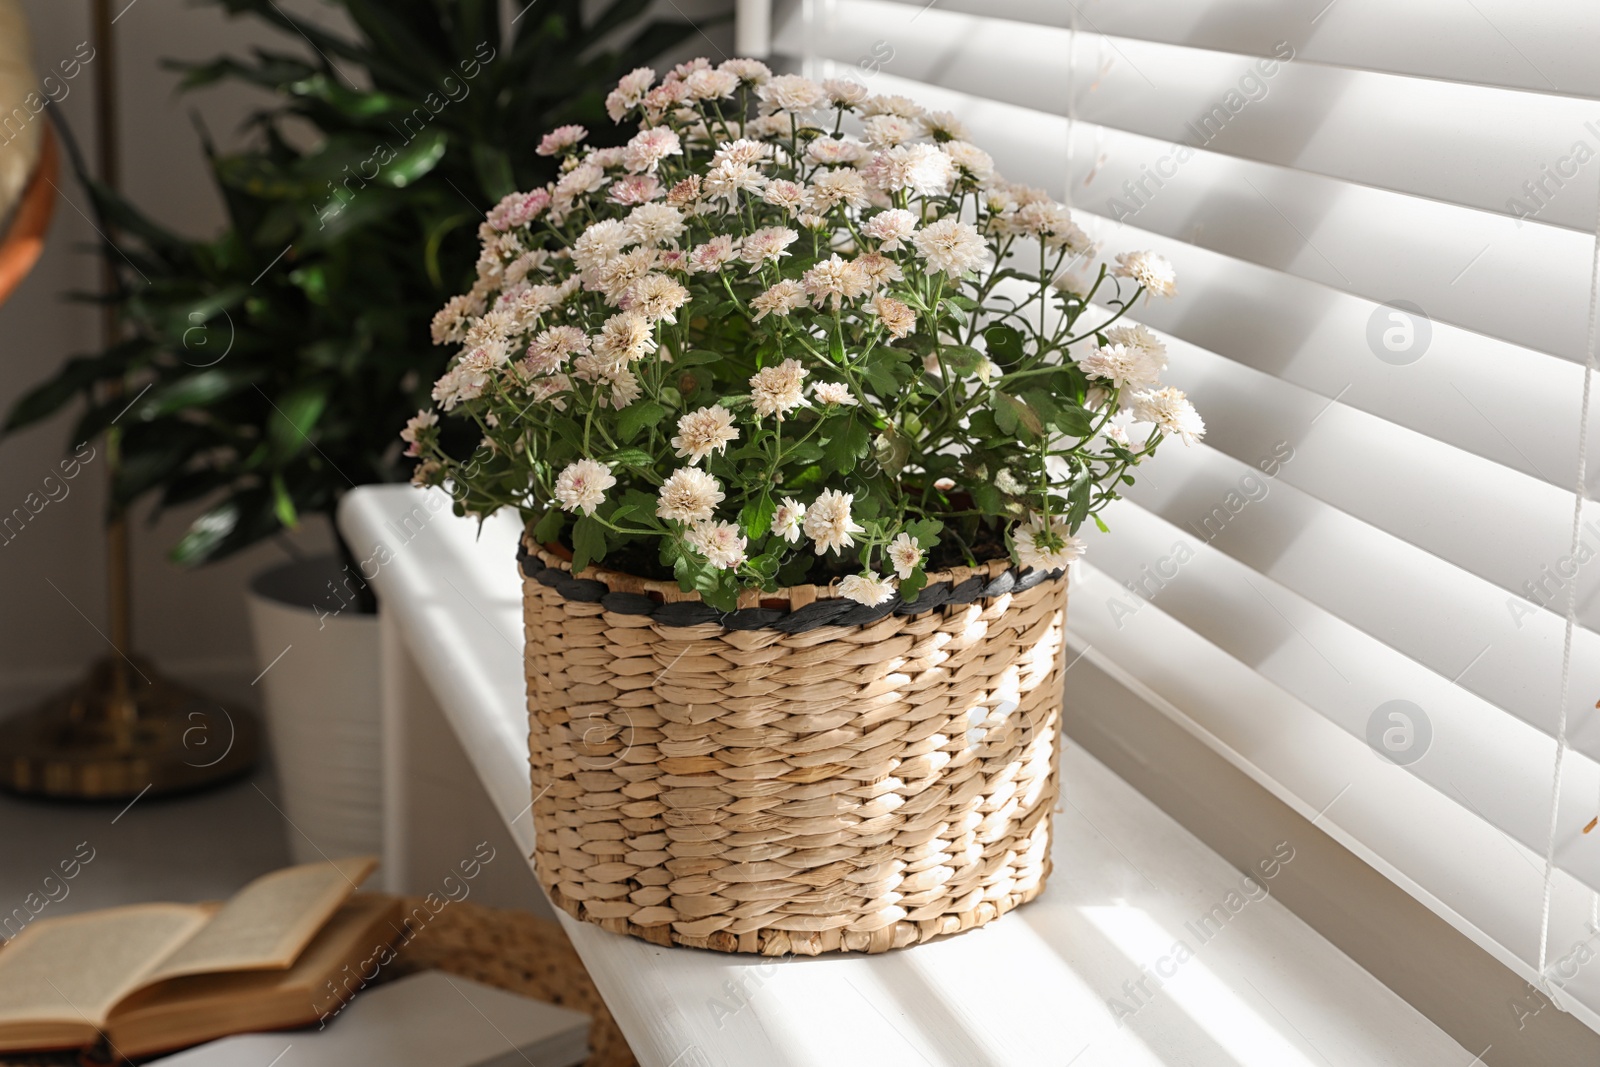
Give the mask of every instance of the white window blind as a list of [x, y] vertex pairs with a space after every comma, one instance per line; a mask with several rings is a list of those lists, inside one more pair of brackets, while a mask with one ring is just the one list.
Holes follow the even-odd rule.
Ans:
[[1139, 306], [1134, 316], [1169, 340], [1172, 382], [1190, 393], [1210, 427], [1202, 446], [1169, 445], [1106, 517], [1113, 534], [1095, 535], [1068, 615], [1078, 647], [1533, 982], [1538, 974], [1569, 581], [1576, 584], [1565, 766], [1556, 825], [1546, 972], [1560, 983], [1559, 1003], [1600, 1030], [1600, 964], [1557, 967], [1591, 937], [1600, 872], [1600, 830], [1584, 834], [1600, 800], [1600, 508], [1584, 508], [1579, 562], [1570, 548], [1600, 168], [1600, 4], [1444, 0], [1202, 0], [783, 0], [773, 12], [773, 50], [818, 77], [848, 75], [959, 115], [1008, 178], [1051, 189], [1110, 252], [1154, 248], [1177, 266], [1179, 297]]

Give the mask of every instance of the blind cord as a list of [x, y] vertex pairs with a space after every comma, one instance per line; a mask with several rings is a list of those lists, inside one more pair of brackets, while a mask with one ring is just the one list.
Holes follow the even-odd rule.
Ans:
[[[1538, 969], [1540, 979], [1553, 994], [1546, 974], [1554, 879], [1554, 858], [1567, 737], [1571, 657], [1577, 610], [1577, 583], [1576, 579], [1568, 584], [1562, 660], [1559, 710], [1543, 883]], [[1597, 194], [1595, 237], [1588, 311], [1586, 353], [1576, 465], [1576, 478], [1570, 550], [1575, 559], [1579, 549], [1582, 511], [1586, 498], [1586, 456], [1592, 379], [1596, 368], [1596, 342], [1597, 306], [1600, 302], [1600, 194]], [[1595, 918], [1597, 904], [1591, 903], [1591, 921]]]

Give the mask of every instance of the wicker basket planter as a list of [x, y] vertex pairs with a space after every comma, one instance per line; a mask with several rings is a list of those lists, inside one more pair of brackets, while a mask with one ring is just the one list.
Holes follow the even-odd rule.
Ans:
[[659, 943], [768, 955], [885, 951], [983, 925], [1040, 893], [1048, 874], [1051, 815], [1056, 799], [1066, 581], [1058, 574], [1018, 573], [1005, 562], [933, 576], [917, 603], [865, 608], [823, 587], [795, 587], [721, 614], [675, 586], [592, 568], [581, 577], [544, 549], [524, 545], [522, 563], [537, 875], [555, 903], [579, 919]]

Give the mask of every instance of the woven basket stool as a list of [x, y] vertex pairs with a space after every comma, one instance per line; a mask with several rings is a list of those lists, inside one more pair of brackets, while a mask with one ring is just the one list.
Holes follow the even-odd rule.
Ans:
[[576, 918], [657, 943], [768, 955], [885, 951], [983, 925], [1039, 894], [1048, 874], [1051, 815], [1056, 797], [1067, 582], [1058, 573], [1017, 572], [1005, 562], [935, 574], [916, 602], [864, 607], [822, 586], [742, 596], [738, 611], [722, 613], [668, 584], [591, 567], [580, 576], [547, 550], [525, 543], [519, 555], [523, 575], [536, 873], [553, 901]]

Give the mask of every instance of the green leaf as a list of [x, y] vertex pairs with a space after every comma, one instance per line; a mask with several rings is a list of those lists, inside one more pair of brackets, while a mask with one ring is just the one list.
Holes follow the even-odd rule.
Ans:
[[417, 136], [408, 144], [398, 150], [390, 161], [381, 165], [377, 180], [393, 188], [400, 189], [409, 186], [432, 171], [444, 156], [448, 143], [448, 137], [445, 132], [436, 128], [430, 128]]
[[748, 502], [740, 513], [739, 524], [747, 536], [752, 542], [768, 534], [777, 508], [769, 493], [764, 492]]
[[976, 370], [982, 363], [984, 355], [976, 349], [965, 345], [946, 345], [939, 350], [944, 363], [958, 373], [965, 374]]
[[901, 580], [898, 587], [901, 598], [908, 603], [914, 602], [927, 583], [927, 575], [923, 567], [918, 566], [909, 577]]
[[828, 472], [843, 473], [854, 468], [858, 459], [867, 453], [870, 443], [870, 430], [862, 421], [853, 414], [832, 421], [831, 431], [823, 445], [821, 464]]
[[618, 428], [621, 438], [625, 441], [631, 441], [646, 427], [657, 425], [666, 414], [664, 407], [653, 400], [639, 400], [625, 408], [618, 417]]
[[1092, 432], [1095, 418], [1092, 413], [1078, 405], [1059, 401], [1056, 406], [1057, 410], [1051, 422], [1063, 432], [1076, 438], [1085, 438]]
[[131, 421], [148, 422], [182, 411], [208, 408], [219, 400], [252, 384], [256, 376], [255, 372], [218, 367], [187, 375], [156, 384], [130, 407], [125, 417]]
[[171, 552], [172, 561], [182, 564], [191, 565], [205, 561], [238, 526], [240, 515], [240, 506], [235, 500], [230, 499], [205, 512], [192, 523], [184, 536]]
[[298, 386], [273, 403], [273, 413], [268, 422], [268, 439], [274, 453], [281, 458], [289, 458], [302, 452], [310, 443], [310, 434], [325, 410], [330, 398], [330, 385], [315, 382]]
[[1069, 508], [1067, 518], [1069, 527], [1075, 529], [1087, 517], [1091, 501], [1094, 484], [1086, 469], [1074, 483], [1068, 493]]
[[654, 458], [649, 453], [637, 448], [622, 448], [604, 456], [603, 461], [615, 467], [619, 466], [628, 467], [651, 468], [654, 464]]
[[280, 523], [284, 526], [291, 529], [297, 528], [299, 524], [298, 513], [291, 496], [280, 474], [274, 474], [271, 480], [271, 485], [274, 501], [274, 509]]
[[1013, 327], [1006, 325], [994, 325], [983, 330], [990, 358], [1003, 368], [1009, 368], [1021, 363], [1026, 353], [1023, 335]]
[[541, 544], [547, 544], [555, 542], [559, 536], [565, 520], [565, 515], [559, 508], [550, 507], [532, 529], [532, 535], [535, 541]]
[[995, 401], [993, 410], [998, 427], [1004, 433], [1016, 433], [1024, 430], [1028, 437], [1037, 437], [1043, 432], [1043, 424], [1038, 414], [1022, 400], [1007, 393], [997, 390], [994, 395]]
[[606, 529], [598, 519], [590, 516], [583, 516], [578, 519], [573, 528], [573, 548], [574, 556], [572, 564], [573, 573], [579, 573], [592, 562], [598, 562], [604, 559], [607, 551]]

